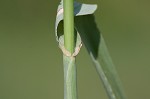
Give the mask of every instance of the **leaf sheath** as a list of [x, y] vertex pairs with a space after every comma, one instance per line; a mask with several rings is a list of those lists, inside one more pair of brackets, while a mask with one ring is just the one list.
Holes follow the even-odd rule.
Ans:
[[64, 99], [77, 99], [77, 90], [76, 83], [77, 85], [76, 76], [76, 70], [75, 61], [75, 57], [69, 57], [64, 55], [63, 57], [64, 65]]

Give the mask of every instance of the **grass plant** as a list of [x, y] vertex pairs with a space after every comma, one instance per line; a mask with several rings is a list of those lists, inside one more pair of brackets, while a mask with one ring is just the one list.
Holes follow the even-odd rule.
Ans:
[[56, 29], [55, 27], [56, 33], [56, 38], [59, 43], [59, 47], [60, 47], [63, 53], [64, 74], [64, 99], [77, 99], [77, 87], [76, 66], [75, 64], [76, 56], [79, 53], [82, 43], [84, 44], [91, 58], [91, 60], [94, 64], [96, 68], [96, 70], [103, 84], [109, 99], [126, 99], [123, 89], [121, 88], [121, 84], [118, 76], [110, 56], [107, 49], [104, 39], [102, 35], [97, 27], [93, 13], [94, 13], [97, 8], [97, 5], [82, 4], [77, 2], [73, 0], [62, 0], [58, 8], [58, 11], [56, 19]]

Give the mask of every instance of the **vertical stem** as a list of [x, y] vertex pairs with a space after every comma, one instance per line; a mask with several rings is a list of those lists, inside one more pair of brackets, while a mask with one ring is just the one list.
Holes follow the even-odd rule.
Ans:
[[[74, 32], [74, 0], [63, 0], [64, 16], [64, 39], [65, 49], [69, 51], [72, 55], [74, 51], [75, 36], [74, 38], [75, 35]], [[77, 90], [76, 83], [77, 85], [76, 74], [75, 57], [69, 56], [65, 56], [64, 54], [63, 58], [64, 64], [64, 99], [77, 99]]]
[[64, 38], [65, 48], [72, 54], [74, 51], [74, 0], [65, 0], [63, 1], [64, 13]]
[[71, 58], [64, 55], [63, 57], [64, 65], [64, 99], [77, 99], [77, 89], [76, 84], [77, 86], [76, 73], [75, 58], [76, 57], [71, 57]]

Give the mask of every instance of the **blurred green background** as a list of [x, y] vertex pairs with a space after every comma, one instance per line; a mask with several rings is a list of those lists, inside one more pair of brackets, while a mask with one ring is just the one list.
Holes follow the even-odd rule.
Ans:
[[[0, 99], [63, 99], [63, 73], [62, 58], [62, 54], [55, 39], [55, 35], [54, 31], [56, 11], [60, 0], [0, 0]], [[98, 4], [98, 9], [95, 14], [98, 25], [105, 39], [114, 63], [116, 67], [124, 88], [129, 99], [150, 99], [150, 57], [150, 12], [150, 1], [146, 0], [80, 0], [80, 2]], [[78, 89], [78, 93], [79, 99], [107, 99], [104, 89], [92, 63], [89, 56], [84, 47], [83, 47], [80, 53], [77, 57], [77, 65]]]

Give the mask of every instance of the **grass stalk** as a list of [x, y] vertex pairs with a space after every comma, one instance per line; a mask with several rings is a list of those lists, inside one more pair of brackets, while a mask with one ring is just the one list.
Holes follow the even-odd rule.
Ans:
[[[77, 99], [77, 88], [76, 83], [77, 85], [76, 76], [76, 70], [75, 61], [75, 57], [71, 56], [66, 56], [65, 53], [63, 57], [64, 69], [64, 99]], [[74, 50], [75, 37], [73, 36], [75, 36], [74, 31], [74, 0], [63, 0], [64, 17], [64, 42], [65, 48], [69, 53], [73, 54]]]
[[75, 57], [73, 57], [71, 58], [64, 55], [63, 57], [64, 65], [64, 99], [77, 99], [77, 91], [76, 82], [77, 84], [76, 75], [76, 70], [75, 61]]
[[63, 1], [64, 13], [64, 38], [65, 48], [72, 54], [74, 51], [74, 0], [65, 0]]

